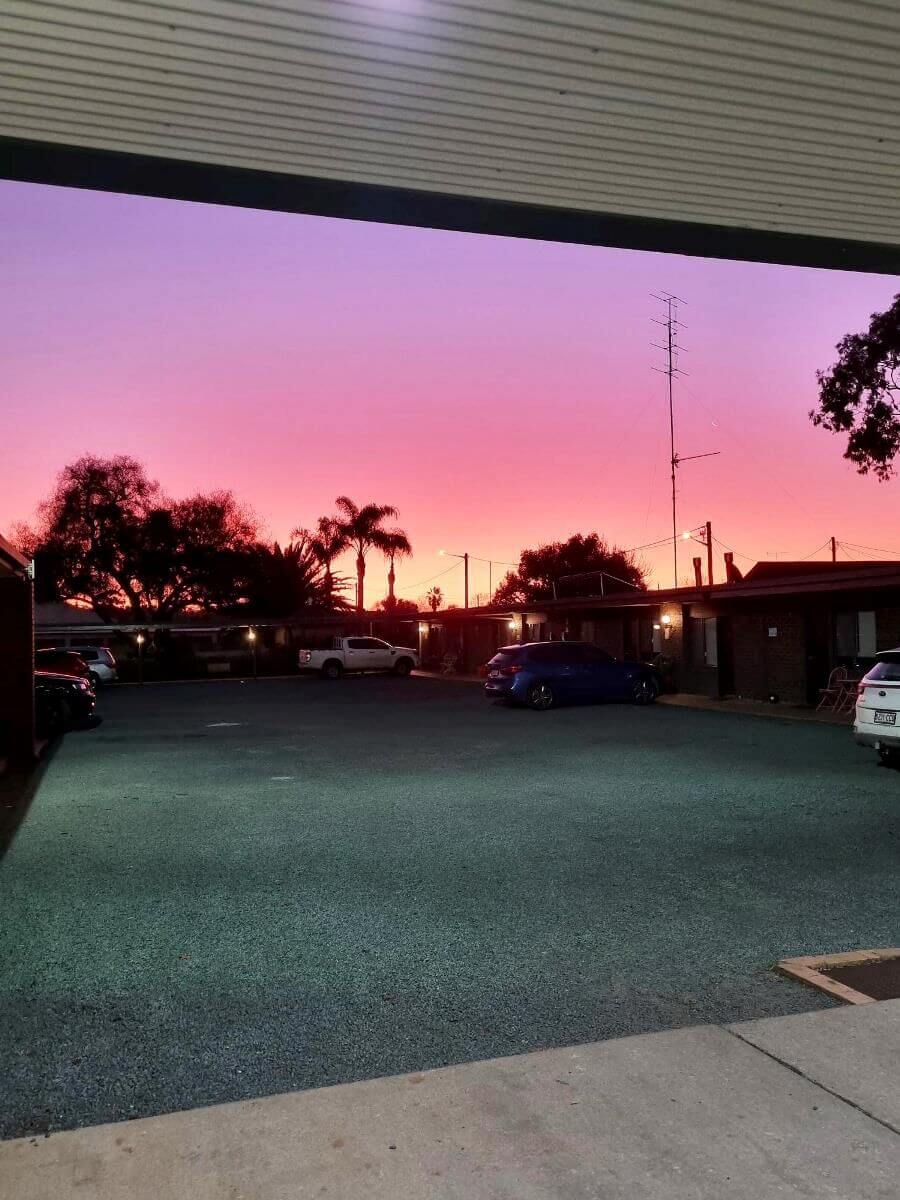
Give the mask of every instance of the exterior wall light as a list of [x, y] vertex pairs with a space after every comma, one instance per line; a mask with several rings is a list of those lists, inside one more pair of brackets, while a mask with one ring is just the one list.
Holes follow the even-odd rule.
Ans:
[[671, 623], [671, 616], [667, 613], [662, 615], [661, 622], [663, 626], [669, 626]]

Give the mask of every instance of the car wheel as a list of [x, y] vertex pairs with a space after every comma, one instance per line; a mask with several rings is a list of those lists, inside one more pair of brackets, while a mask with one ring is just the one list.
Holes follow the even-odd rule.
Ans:
[[897, 749], [885, 747], [880, 747], [877, 752], [880, 760], [883, 765], [891, 767], [898, 765], [898, 754]]
[[70, 729], [73, 724], [73, 714], [70, 704], [64, 699], [60, 699], [56, 715], [55, 728], [55, 733], [62, 733]]
[[66, 729], [70, 720], [70, 710], [65, 701], [56, 696], [47, 700], [43, 706], [38, 721], [38, 731], [41, 736], [51, 740], [61, 735]]
[[393, 672], [399, 676], [408, 676], [413, 668], [413, 661], [407, 657], [399, 659], [394, 665]]
[[654, 680], [646, 676], [635, 681], [632, 693], [633, 702], [638, 705], [647, 705], [652, 703], [656, 700], [658, 693], [658, 687]]
[[329, 660], [322, 666], [321, 673], [323, 678], [329, 680], [335, 680], [339, 679], [343, 671], [343, 665], [337, 660]]
[[554, 706], [556, 699], [555, 694], [549, 684], [545, 683], [535, 683], [529, 690], [527, 696], [527, 702], [529, 707], [536, 711], [546, 711]]

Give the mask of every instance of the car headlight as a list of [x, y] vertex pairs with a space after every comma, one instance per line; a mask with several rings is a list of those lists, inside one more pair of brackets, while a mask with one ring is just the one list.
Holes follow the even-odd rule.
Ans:
[[90, 683], [86, 680], [78, 680], [76, 683], [77, 688], [82, 691], [90, 691], [91, 687]]

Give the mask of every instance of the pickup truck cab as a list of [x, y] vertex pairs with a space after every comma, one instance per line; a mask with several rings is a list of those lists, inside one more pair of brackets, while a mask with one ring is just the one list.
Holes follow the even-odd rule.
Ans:
[[330, 645], [323, 648], [300, 649], [298, 653], [298, 667], [301, 672], [317, 672], [325, 679], [336, 679], [346, 672], [389, 671], [399, 675], [408, 675], [419, 663], [418, 652], [412, 648], [393, 646], [383, 640], [371, 637], [333, 637]]

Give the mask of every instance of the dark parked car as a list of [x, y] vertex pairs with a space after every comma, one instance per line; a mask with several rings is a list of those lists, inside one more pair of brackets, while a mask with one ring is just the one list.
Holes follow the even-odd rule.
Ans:
[[96, 699], [89, 680], [71, 675], [37, 671], [34, 676], [35, 686], [35, 705], [36, 725], [38, 736], [46, 738], [53, 737], [69, 729], [92, 724], [94, 720]]
[[593, 701], [629, 701], [641, 705], [652, 703], [660, 692], [660, 679], [654, 670], [643, 663], [617, 660], [598, 647], [586, 642], [552, 641], [502, 647], [487, 665], [488, 675], [484, 688], [487, 697], [523, 703], [537, 710], [545, 710], [564, 702]]
[[90, 670], [85, 661], [77, 651], [61, 648], [36, 649], [35, 656], [35, 667], [37, 671], [55, 674], [89, 678]]

